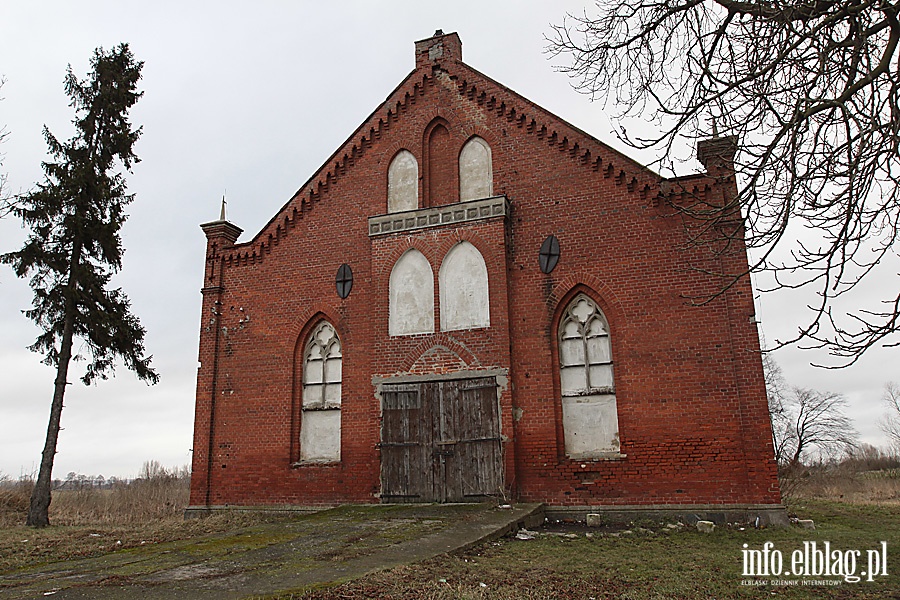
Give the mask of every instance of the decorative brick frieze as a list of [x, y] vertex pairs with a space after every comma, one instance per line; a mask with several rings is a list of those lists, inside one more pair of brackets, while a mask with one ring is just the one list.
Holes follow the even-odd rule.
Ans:
[[375, 216], [368, 219], [368, 231], [370, 237], [394, 233], [399, 233], [428, 228], [459, 224], [497, 217], [506, 217], [509, 212], [509, 204], [506, 196], [496, 196], [490, 198], [435, 207]]

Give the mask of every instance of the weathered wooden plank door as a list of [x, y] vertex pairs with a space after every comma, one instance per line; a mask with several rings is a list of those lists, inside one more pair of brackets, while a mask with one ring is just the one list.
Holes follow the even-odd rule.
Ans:
[[421, 384], [397, 384], [384, 387], [382, 398], [382, 437], [381, 446], [382, 468], [382, 502], [428, 502], [432, 496], [433, 476], [430, 472], [431, 461], [432, 418], [429, 403], [423, 402]]
[[498, 407], [495, 378], [474, 379], [444, 381], [439, 384], [439, 395], [440, 409], [438, 415], [440, 425], [437, 429], [440, 437], [436, 441], [439, 459], [436, 466], [440, 471], [440, 484], [436, 490], [436, 500], [444, 502], [460, 502], [481, 500], [488, 496], [499, 494], [502, 481]]
[[387, 502], [455, 502], [476, 501], [498, 494], [502, 486], [502, 460], [496, 380], [492, 377], [474, 379], [433, 381], [411, 384], [387, 384], [383, 387], [382, 450], [382, 501]]

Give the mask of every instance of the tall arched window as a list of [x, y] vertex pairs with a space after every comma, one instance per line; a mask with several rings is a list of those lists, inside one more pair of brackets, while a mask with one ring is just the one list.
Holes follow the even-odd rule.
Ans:
[[566, 454], [574, 458], [600, 457], [619, 452], [619, 435], [609, 328], [605, 317], [594, 301], [584, 294], [578, 294], [568, 306], [560, 321], [558, 333], [563, 422]]
[[418, 164], [412, 153], [407, 150], [400, 150], [391, 162], [388, 171], [388, 213], [414, 210], [418, 208]]
[[463, 241], [454, 246], [447, 254], [443, 261], [439, 272], [440, 296], [441, 330], [446, 331], [485, 327], [490, 327], [490, 319], [488, 285], [488, 276], [485, 261], [476, 247], [469, 242]]
[[434, 332], [434, 284], [433, 271], [426, 257], [418, 250], [410, 249], [400, 257], [393, 267], [389, 282], [389, 336], [409, 335]]
[[492, 188], [493, 179], [491, 150], [486, 141], [479, 137], [473, 137], [463, 147], [459, 155], [460, 201], [476, 200], [491, 197], [493, 193]]
[[328, 322], [322, 322], [314, 329], [307, 342], [304, 354], [301, 422], [300, 437], [300, 462], [340, 462], [341, 432], [341, 403], [342, 359], [341, 344], [336, 331]]

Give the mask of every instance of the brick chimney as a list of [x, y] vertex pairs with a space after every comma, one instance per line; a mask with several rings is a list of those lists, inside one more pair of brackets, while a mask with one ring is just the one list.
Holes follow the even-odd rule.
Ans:
[[734, 157], [738, 149], [736, 136], [727, 136], [725, 137], [716, 137], [698, 142], [697, 147], [697, 157], [711, 177], [727, 177], [734, 174]]
[[462, 43], [457, 33], [444, 34], [442, 30], [437, 30], [432, 37], [419, 41], [415, 42], [415, 50], [416, 68], [428, 67], [447, 60], [462, 61]]

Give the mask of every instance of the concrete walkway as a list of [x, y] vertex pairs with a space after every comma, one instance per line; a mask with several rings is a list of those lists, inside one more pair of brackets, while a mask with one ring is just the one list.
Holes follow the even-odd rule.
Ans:
[[503, 536], [521, 526], [535, 526], [543, 521], [542, 504], [520, 504], [506, 509], [490, 505], [457, 504], [453, 505], [403, 505], [345, 506], [302, 516], [290, 521], [260, 525], [205, 537], [124, 550], [96, 558], [56, 563], [0, 575], [0, 597], [12, 600], [38, 598], [67, 599], [234, 599], [303, 589], [311, 585], [343, 582], [371, 572], [420, 561]]

